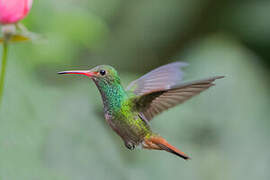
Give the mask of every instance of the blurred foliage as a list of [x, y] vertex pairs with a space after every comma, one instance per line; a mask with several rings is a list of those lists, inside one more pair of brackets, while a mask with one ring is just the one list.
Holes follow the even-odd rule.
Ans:
[[[47, 179], [67, 180], [76, 179], [80, 180], [91, 179], [142, 179], [196, 179], [200, 180], [235, 179], [253, 179], [268, 180], [270, 176], [269, 170], [270, 164], [270, 129], [269, 112], [270, 100], [269, 96], [270, 34], [270, 1], [262, 0], [237, 0], [233, 1], [195, 0], [150, 0], [146, 1], [102, 0], [58, 0], [36, 1], [30, 14], [23, 22], [29, 30], [45, 35], [47, 40], [41, 42], [13, 44], [10, 49], [3, 109], [0, 110], [0, 179], [16, 180]], [[117, 67], [124, 85], [152, 69], [166, 63], [179, 60], [188, 62], [185, 79], [198, 79], [216, 75], [226, 75], [225, 79], [217, 81], [216, 86], [187, 102], [160, 115], [151, 122], [153, 129], [165, 137], [174, 145], [190, 155], [193, 159], [187, 162], [168, 153], [155, 151], [137, 150], [131, 152], [125, 148], [121, 140], [105, 123], [102, 113], [102, 104], [96, 88], [88, 79], [81, 77], [64, 77], [56, 75], [57, 71], [73, 69], [87, 69], [99, 64], [109, 64]]]

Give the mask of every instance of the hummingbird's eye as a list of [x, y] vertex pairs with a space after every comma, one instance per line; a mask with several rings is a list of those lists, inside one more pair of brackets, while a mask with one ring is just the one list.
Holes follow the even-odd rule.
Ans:
[[106, 71], [104, 70], [100, 70], [99, 72], [103, 77], [106, 73]]

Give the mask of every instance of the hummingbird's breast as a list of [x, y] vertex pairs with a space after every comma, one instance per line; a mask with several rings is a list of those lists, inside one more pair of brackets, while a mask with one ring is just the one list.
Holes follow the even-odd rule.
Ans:
[[130, 145], [135, 146], [140, 144], [143, 140], [146, 135], [151, 132], [149, 125], [144, 121], [140, 118], [139, 113], [135, 111], [133, 111], [132, 106], [130, 106], [129, 102], [124, 102], [121, 107], [118, 111], [111, 111], [107, 109], [105, 113], [105, 118], [107, 122], [114, 131], [122, 138], [125, 143], [125, 145], [129, 148]]
[[127, 148], [131, 149], [142, 142], [144, 137], [151, 132], [149, 125], [142, 120], [139, 116], [139, 114], [134, 108], [134, 103], [126, 92], [123, 88], [120, 83], [109, 83], [106, 81], [95, 81], [96, 84], [101, 94], [103, 102], [105, 118], [107, 122], [110, 126], [123, 140]]

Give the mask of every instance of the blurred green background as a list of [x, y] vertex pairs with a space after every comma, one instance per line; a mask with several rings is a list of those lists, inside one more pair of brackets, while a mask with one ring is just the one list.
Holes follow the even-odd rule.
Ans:
[[[46, 36], [46, 40], [41, 42], [13, 44], [9, 52], [4, 101], [0, 114], [0, 180], [75, 180], [98, 179], [123, 180], [178, 179], [201, 180], [237, 180], [270, 179], [270, 96], [269, 92], [270, 80], [270, 0], [264, 0], [149, 0], [145, 1], [109, 0], [53, 0], [41, 1], [35, 0], [30, 14], [23, 22], [30, 30]], [[193, 160], [185, 161], [169, 153], [136, 149], [132, 152], [125, 148], [121, 140], [106, 124], [102, 114], [102, 102], [94, 83], [83, 77], [73, 76], [66, 77], [56, 75], [58, 71], [74, 69], [88, 69], [100, 64], [109, 64], [118, 69], [124, 85], [154, 68], [173, 61], [184, 61], [190, 64], [185, 70], [185, 80], [192, 80], [217, 75], [225, 75], [226, 79], [216, 81], [216, 86], [189, 101], [166, 112], [155, 118], [151, 123], [154, 130], [164, 136], [170, 142], [191, 156]]]

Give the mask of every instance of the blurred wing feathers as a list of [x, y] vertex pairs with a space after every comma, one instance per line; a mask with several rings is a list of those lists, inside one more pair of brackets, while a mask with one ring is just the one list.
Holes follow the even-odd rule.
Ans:
[[214, 85], [215, 84], [213, 82], [217, 79], [223, 78], [223, 76], [218, 76], [212, 78], [186, 83], [181, 84], [177, 86], [173, 86], [171, 89], [159, 91], [144, 95], [141, 96], [136, 99], [136, 106], [138, 110], [148, 121], [158, 114], [176, 105], [180, 104], [194, 96]]
[[147, 94], [153, 92], [169, 89], [177, 84], [181, 81], [183, 76], [183, 72], [181, 70], [182, 66], [183, 67], [188, 65], [186, 63], [178, 62], [174, 62], [176, 63], [171, 63], [160, 67], [151, 71], [138, 79], [130, 83], [126, 89], [126, 90], [131, 92], [135, 94], [136, 95], [140, 95]]

